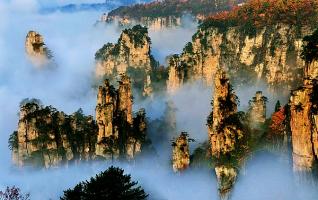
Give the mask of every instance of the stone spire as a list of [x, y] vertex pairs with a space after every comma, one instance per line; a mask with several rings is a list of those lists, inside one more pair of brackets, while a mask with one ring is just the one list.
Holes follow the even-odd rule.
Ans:
[[[226, 119], [237, 112], [237, 96], [233, 93], [232, 88], [225, 72], [220, 68], [216, 73], [214, 83], [215, 87], [214, 91], [213, 104], [212, 121], [208, 122], [210, 139], [211, 145], [212, 155], [218, 156], [222, 153], [226, 153], [231, 151], [234, 149], [235, 139], [231, 137], [223, 137], [226, 136], [232, 135], [230, 130], [225, 128], [227, 128], [225, 120]], [[237, 133], [240, 133], [239, 129]], [[224, 129], [221, 128], [224, 127]]]
[[305, 43], [303, 46], [303, 50], [302, 54], [306, 64], [304, 70], [305, 77], [303, 81], [303, 85], [297, 89], [291, 92], [291, 95], [289, 103], [290, 107], [290, 125], [292, 134], [293, 168], [296, 173], [311, 172], [315, 164], [317, 164], [318, 154], [318, 83], [318, 68], [317, 41], [318, 31], [315, 31], [313, 34], [304, 38]]
[[188, 168], [190, 163], [189, 143], [189, 138], [187, 133], [186, 132], [182, 132], [179, 136], [179, 137], [175, 139], [176, 140], [172, 143], [173, 149], [172, 161], [173, 163], [173, 169], [175, 172], [179, 172], [184, 170]]
[[174, 55], [169, 58], [169, 65], [168, 69], [169, 73], [168, 72], [167, 88], [168, 93], [172, 94], [176, 92], [181, 86], [183, 82], [184, 77], [183, 76], [183, 71], [180, 71], [180, 63], [181, 63], [180, 59], [178, 55]]
[[44, 42], [43, 36], [38, 33], [34, 31], [29, 31], [26, 37], [25, 43], [25, 47], [26, 53], [31, 62], [38, 67], [41, 67], [49, 63], [49, 62], [52, 57], [50, 50], [47, 48]]
[[318, 159], [318, 123], [318, 99], [317, 95], [318, 87], [318, 83], [317, 79], [305, 79], [302, 87], [296, 90], [292, 91], [289, 104], [290, 104], [290, 110], [291, 114], [290, 125], [292, 133], [293, 164], [293, 168], [295, 172], [310, 172], [312, 169], [316, 160]]
[[131, 91], [131, 85], [130, 78], [123, 74], [119, 82], [119, 86], [117, 90], [111, 85], [107, 79], [102, 87], [100, 85], [97, 96], [96, 119], [98, 126], [98, 133], [96, 147], [96, 155], [106, 158], [111, 158], [113, 159], [122, 156], [128, 159], [133, 159], [137, 154], [141, 152], [141, 147], [146, 136], [146, 126], [145, 110], [140, 110], [134, 118], [132, 112], [133, 97]]
[[128, 76], [124, 75], [121, 78], [120, 82], [119, 80], [118, 99], [118, 110], [123, 113], [126, 121], [130, 124], [132, 124], [132, 101], [131, 84], [130, 79]]
[[237, 174], [237, 169], [239, 166], [242, 159], [237, 152], [243, 151], [246, 149], [245, 142], [246, 137], [242, 129], [242, 125], [239, 117], [237, 113], [237, 97], [233, 91], [232, 87], [226, 74], [222, 69], [218, 69], [215, 75], [214, 84], [213, 110], [208, 118], [208, 122], [207, 122], [210, 141], [212, 158], [215, 163], [215, 172], [217, 177], [219, 188], [219, 193], [222, 200], [228, 199], [233, 186], [236, 180]]
[[266, 97], [262, 95], [262, 91], [257, 91], [255, 95], [249, 103], [249, 118], [250, 122], [258, 124], [263, 123], [265, 122], [266, 118], [266, 103], [267, 99]]

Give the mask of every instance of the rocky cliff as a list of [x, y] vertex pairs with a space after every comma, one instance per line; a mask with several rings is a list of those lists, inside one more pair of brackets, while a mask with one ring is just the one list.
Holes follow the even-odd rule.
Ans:
[[266, 97], [262, 95], [262, 91], [257, 91], [255, 95], [249, 103], [249, 110], [248, 115], [249, 113], [249, 119], [252, 124], [261, 124], [265, 122], [266, 118], [266, 105], [267, 99]]
[[153, 58], [151, 54], [150, 44], [151, 44], [150, 38], [148, 36], [148, 32], [147, 28], [138, 25], [130, 29], [125, 29], [122, 33], [117, 43], [113, 44], [109, 43], [104, 45], [102, 48], [97, 51], [95, 55], [96, 65], [96, 76], [99, 78], [106, 77], [112, 81], [117, 76], [122, 74], [126, 74], [132, 77], [133, 83], [134, 88], [140, 89], [143, 96], [149, 96], [152, 91], [151, 83], [152, 79], [152, 71], [154, 71], [157, 66], [156, 62]]
[[51, 106], [44, 107], [37, 99], [27, 99], [22, 102], [20, 108], [20, 116], [18, 126], [18, 130], [11, 135], [9, 141], [9, 146], [12, 151], [12, 158], [14, 163], [19, 167], [28, 166], [43, 167], [47, 168], [56, 167], [63, 164], [99, 159], [115, 159], [120, 158], [126, 160], [130, 160], [136, 158], [143, 150], [148, 148], [150, 143], [146, 136], [147, 126], [146, 118], [144, 109], [139, 110], [136, 114], [132, 112], [132, 96], [130, 83], [130, 79], [126, 76], [122, 76], [119, 86], [117, 90], [106, 80], [104, 86], [100, 86], [98, 91], [96, 111], [96, 121], [90, 116], [84, 116], [81, 109], [70, 116], [57, 110]]
[[71, 115], [67, 115], [50, 106], [45, 107], [41, 105], [36, 101], [31, 101], [21, 105], [20, 110], [20, 114], [18, 126], [18, 130], [13, 133], [10, 138], [10, 146], [13, 152], [13, 159], [14, 163], [21, 167], [27, 165], [49, 168], [64, 164], [92, 159], [95, 151], [95, 147], [97, 132], [97, 127], [95, 122], [92, 117], [83, 115], [81, 110]]
[[229, 74], [234, 80], [242, 83], [259, 80], [264, 80], [274, 87], [285, 86], [289, 89], [299, 82], [303, 77], [301, 71], [305, 65], [300, 56], [303, 36], [311, 32], [305, 26], [298, 37], [297, 27], [286, 24], [277, 24], [270, 27], [265, 27], [259, 30], [256, 35], [251, 37], [241, 31], [239, 27], [232, 27], [225, 31], [215, 27], [211, 27], [207, 29], [200, 29], [193, 38], [192, 42], [187, 44], [183, 51], [180, 55], [170, 58], [169, 65], [169, 79], [167, 85], [169, 91], [174, 91], [181, 85], [176, 83], [183, 83], [189, 81], [201, 80], [207, 85], [212, 85], [213, 81], [213, 76], [216, 70], [219, 66], [229, 69]]
[[184, 170], [188, 168], [190, 164], [190, 160], [189, 143], [189, 138], [187, 133], [186, 132], [182, 132], [175, 140], [172, 144], [173, 149], [172, 156], [172, 161], [173, 169], [175, 172], [179, 172]]
[[188, 1], [180, 0], [171, 1], [169, 0], [164, 0], [162, 1], [156, 1], [144, 4], [137, 4], [130, 6], [122, 6], [117, 8], [113, 10], [107, 14], [103, 14], [100, 21], [109, 23], [112, 22], [118, 22], [120, 25], [125, 27], [137, 24], [141, 24], [147, 27], [151, 30], [159, 30], [165, 28], [169, 28], [179, 26], [186, 25], [187, 22], [182, 20], [183, 15], [191, 15], [194, 21], [199, 21], [212, 14], [221, 11], [228, 10], [235, 5], [242, 3], [245, 0], [186, 0]]
[[128, 27], [132, 27], [138, 24], [139, 24], [148, 28], [149, 30], [154, 31], [158, 31], [163, 29], [168, 28], [178, 27], [187, 24], [184, 24], [181, 17], [175, 16], [155, 17], [157, 18], [146, 17], [142, 17], [138, 19], [128, 18], [130, 17], [113, 16], [105, 14], [103, 14], [100, 20], [100, 22], [109, 23], [113, 23], [117, 24], [121, 27], [127, 28]]
[[292, 135], [293, 166], [294, 171], [299, 172], [311, 172], [317, 163], [318, 155], [318, 93], [318, 57], [317, 53], [318, 35], [318, 29], [313, 34], [304, 38], [304, 45], [302, 55], [306, 63], [304, 70], [305, 77], [302, 86], [297, 89], [292, 91], [289, 104], [290, 106], [290, 124]]
[[51, 52], [46, 46], [44, 42], [43, 36], [38, 33], [34, 31], [29, 31], [26, 37], [25, 43], [25, 47], [26, 53], [31, 62], [38, 67], [42, 67], [50, 63], [50, 61], [52, 58], [53, 57]]
[[120, 157], [127, 159], [132, 159], [141, 152], [143, 143], [146, 139], [146, 127], [145, 110], [140, 110], [133, 118], [132, 105], [133, 96], [132, 98], [130, 79], [126, 76], [122, 76], [119, 86], [117, 90], [106, 80], [103, 86], [100, 86], [98, 90], [96, 112], [96, 119], [98, 126], [98, 131], [96, 149], [96, 155], [107, 158], [112, 158], [112, 159]]
[[[286, 9], [280, 7], [273, 1], [264, 0], [262, 1], [251, 1], [246, 4], [231, 11], [222, 13], [205, 20], [199, 27], [197, 33], [193, 36], [192, 41], [185, 46], [182, 53], [174, 56], [170, 58], [169, 67], [169, 79], [167, 85], [169, 91], [174, 91], [181, 85], [175, 83], [183, 83], [190, 81], [202, 80], [206, 85], [212, 85], [215, 71], [219, 67], [227, 68], [230, 78], [237, 83], [252, 83], [259, 80], [263, 80], [267, 83], [274, 89], [281, 89], [278, 91], [287, 91], [301, 83], [303, 76], [302, 70], [306, 63], [301, 58], [302, 38], [312, 32], [314, 27], [316, 27], [318, 5], [316, 1], [311, 0], [306, 2], [302, 0], [296, 3], [288, 0], [286, 2]], [[291, 5], [295, 8], [293, 10], [289, 9]], [[283, 18], [287, 20], [279, 20]]]
[[218, 69], [215, 75], [214, 84], [214, 95], [212, 104], [213, 110], [208, 118], [207, 124], [208, 126], [208, 134], [209, 134], [212, 159], [214, 163], [216, 176], [218, 181], [220, 195], [221, 199], [228, 199], [231, 190], [236, 180], [238, 172], [237, 170], [245, 155], [245, 151], [248, 149], [247, 144], [247, 134], [244, 130], [241, 120], [241, 114], [237, 112], [237, 97], [233, 91], [227, 75], [222, 69]]
[[318, 80], [306, 79], [305, 78], [303, 87], [293, 91], [290, 100], [290, 105], [291, 119], [290, 123], [292, 134], [293, 163], [293, 167], [294, 171], [299, 172], [309, 172], [313, 169], [314, 165], [317, 161], [318, 157], [318, 115], [317, 111], [318, 105], [317, 93], [318, 89]]

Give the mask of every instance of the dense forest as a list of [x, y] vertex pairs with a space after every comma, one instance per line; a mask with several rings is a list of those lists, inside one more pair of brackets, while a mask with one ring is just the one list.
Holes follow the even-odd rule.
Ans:
[[138, 4], [130, 6], [122, 6], [110, 12], [108, 16], [119, 16], [123, 17], [124, 16], [132, 18], [151, 17], [151, 18], [171, 16], [181, 16], [188, 13], [194, 15], [206, 15], [215, 13], [221, 10], [227, 10], [231, 9], [235, 5], [244, 2], [244, 0], [165, 0], [163, 1], [155, 1], [150, 3], [144, 4]]

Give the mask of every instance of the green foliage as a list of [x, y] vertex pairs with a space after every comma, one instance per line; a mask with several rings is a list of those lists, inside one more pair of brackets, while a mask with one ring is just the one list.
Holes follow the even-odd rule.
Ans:
[[191, 42], [188, 42], [185, 47], [184, 46], [183, 52], [188, 53], [191, 55], [194, 54], [193, 50], [193, 46]]
[[140, 25], [137, 25], [130, 29], [127, 29], [123, 30], [123, 33], [127, 34], [130, 38], [132, 43], [135, 45], [135, 48], [139, 47], [143, 47], [141, 46], [145, 45], [145, 41], [148, 41], [146, 42], [151, 43], [150, 37], [148, 35], [148, 28]]
[[212, 160], [210, 150], [210, 143], [207, 141], [201, 144], [195, 149], [193, 153], [190, 157], [190, 163], [191, 167], [197, 167], [199, 168], [204, 167], [213, 167], [211, 166]]
[[95, 53], [95, 60], [107, 60], [108, 56], [111, 55], [118, 55], [119, 53], [119, 47], [118, 45], [116, 46], [111, 43], [108, 43], [106, 44], [100, 49]]
[[[60, 112], [51, 106], [40, 107], [32, 101], [31, 103], [22, 104], [22, 108], [26, 110], [28, 114], [23, 118], [35, 127], [38, 136], [34, 139], [27, 142], [37, 146], [38, 150], [32, 153], [29, 158], [26, 158], [27, 162], [35, 166], [44, 166], [44, 155], [61, 156], [64, 160], [66, 152], [63, 146], [62, 138], [66, 139], [70, 144], [74, 156], [73, 160], [79, 159], [80, 155], [84, 153], [84, 149], [88, 144], [91, 156], [95, 150], [95, 146], [97, 138], [97, 125], [91, 116], [84, 116], [82, 109], [80, 109], [72, 115], [66, 115], [62, 112]], [[9, 140], [9, 148], [15, 147], [17, 138], [13, 133]], [[57, 148], [51, 151], [48, 151], [48, 146], [53, 143], [57, 144]]]
[[126, 71], [126, 73], [130, 78], [131, 76], [132, 83], [132, 87], [138, 91], [138, 93], [142, 92], [144, 88], [146, 77], [147, 79], [147, 73], [145, 69], [146, 68], [136, 67], [128, 67]]
[[302, 51], [301, 55], [304, 60], [309, 63], [313, 61], [318, 59], [318, 28], [317, 31], [316, 29], [312, 35], [305, 36], [303, 39], [303, 43], [304, 42]]
[[34, 98], [28, 99], [30, 98], [26, 98], [22, 100], [19, 105], [20, 107], [27, 106], [27, 104], [32, 105], [36, 105], [41, 106], [42, 104], [41, 100]]
[[276, 112], [280, 110], [281, 106], [280, 101], [278, 100], [275, 105], [275, 110], [274, 108], [275, 112]]
[[10, 150], [13, 150], [18, 148], [18, 133], [19, 132], [15, 131], [9, 136], [8, 142], [8, 146]]
[[65, 190], [63, 197], [59, 198], [62, 200], [115, 200], [142, 200], [147, 198], [148, 196], [142, 188], [138, 186], [138, 182], [131, 181], [131, 175], [124, 174], [124, 170], [111, 166], [111, 167], [92, 178], [88, 181], [85, 181], [78, 184], [72, 189]]

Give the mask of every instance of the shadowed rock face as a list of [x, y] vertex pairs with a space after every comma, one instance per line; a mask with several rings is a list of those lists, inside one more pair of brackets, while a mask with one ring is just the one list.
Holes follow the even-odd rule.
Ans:
[[96, 118], [98, 126], [98, 131], [96, 149], [96, 155], [113, 159], [121, 156], [128, 159], [134, 158], [136, 154], [141, 152], [142, 143], [145, 139], [146, 135], [146, 123], [144, 110], [140, 110], [133, 118], [132, 107], [132, 98], [130, 80], [128, 76], [123, 76], [119, 82], [119, 87], [117, 91], [112, 85], [111, 86], [108, 80], [105, 81], [103, 86], [99, 87], [97, 98], [96, 114]]
[[117, 43], [113, 44], [109, 43], [104, 45], [102, 48], [97, 51], [95, 55], [96, 65], [96, 77], [101, 78], [106, 77], [112, 81], [116, 77], [123, 74], [126, 74], [132, 77], [133, 83], [134, 86], [142, 91], [143, 96], [148, 96], [152, 93], [151, 85], [151, 81], [150, 74], [152, 69], [152, 65], [155, 61], [151, 55], [150, 44], [151, 42], [149, 37], [147, 28], [138, 25], [130, 29], [125, 29], [122, 33]]
[[188, 168], [190, 163], [189, 143], [188, 139], [189, 139], [187, 134], [186, 132], [182, 132], [179, 137], [175, 139], [176, 140], [172, 143], [173, 149], [172, 161], [173, 163], [173, 169], [175, 172], [179, 172], [184, 170]]
[[50, 63], [50, 59], [52, 59], [52, 55], [50, 50], [45, 45], [43, 37], [38, 33], [34, 31], [29, 31], [26, 37], [25, 46], [26, 53], [28, 57], [34, 65], [38, 67], [42, 67]]
[[237, 170], [244, 155], [240, 155], [238, 152], [244, 151], [247, 147], [245, 143], [246, 139], [237, 111], [237, 98], [233, 91], [227, 75], [223, 70], [219, 69], [215, 75], [214, 85], [215, 85], [213, 101], [213, 110], [208, 119], [208, 131], [210, 140], [212, 159], [215, 164], [215, 170], [218, 182], [220, 195], [221, 199], [228, 199], [232, 188], [236, 180], [238, 171]]
[[12, 142], [13, 158], [14, 163], [21, 167], [30, 165], [33, 166], [49, 168], [68, 163], [73, 162], [85, 161], [93, 158], [94, 156], [97, 128], [95, 122], [91, 116], [84, 116], [80, 110], [70, 116], [58, 111], [52, 107], [44, 107], [36, 103], [30, 102], [21, 106], [20, 111], [20, 117], [18, 125], [18, 130], [11, 135]]
[[264, 96], [263, 96], [261, 91], [257, 91], [255, 95], [251, 101], [250, 99], [249, 106], [249, 118], [250, 122], [257, 125], [257, 124], [261, 124], [265, 122], [266, 118], [266, 104], [267, 98]]

